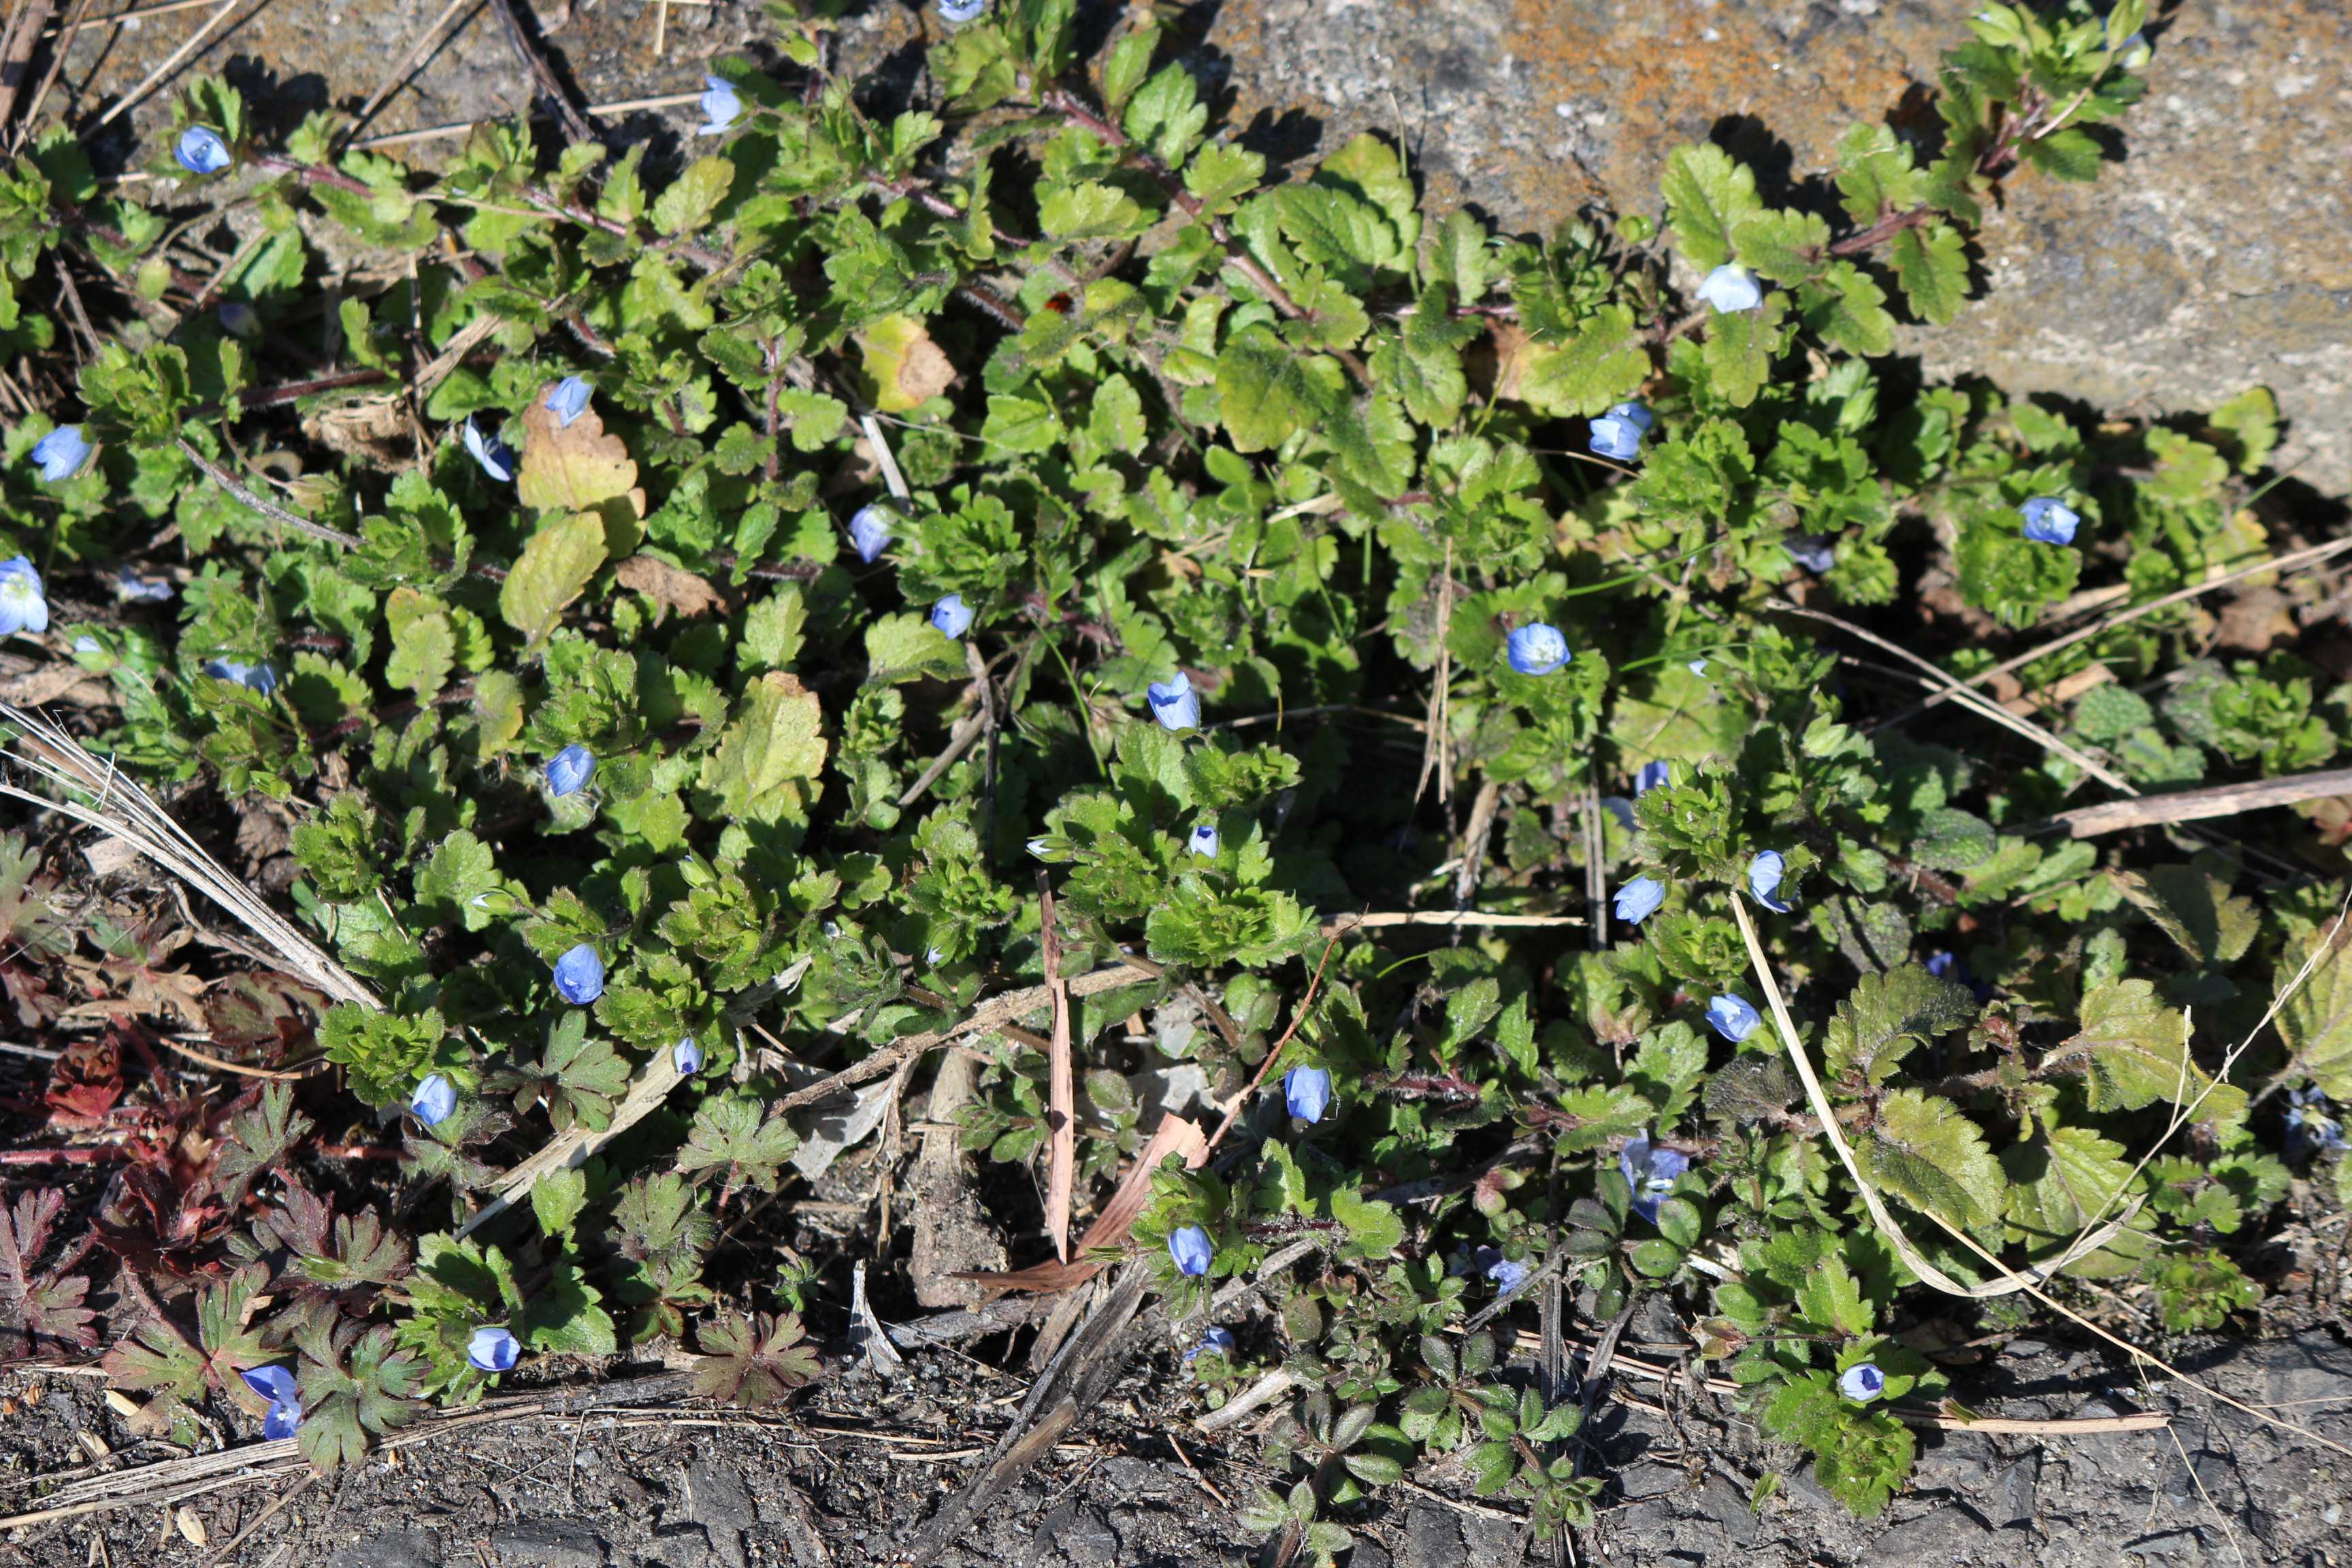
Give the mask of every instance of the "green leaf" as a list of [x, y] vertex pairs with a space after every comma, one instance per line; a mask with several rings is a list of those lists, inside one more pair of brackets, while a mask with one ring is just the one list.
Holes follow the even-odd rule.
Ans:
[[587, 1203], [587, 1173], [577, 1166], [551, 1170], [538, 1177], [530, 1192], [534, 1215], [543, 1235], [552, 1240], [569, 1237]]
[[[2345, 946], [2328, 944], [2307, 979], [2278, 1011], [2277, 1026], [2289, 1052], [2288, 1071], [2307, 1076], [2333, 1100], [2352, 1100], [2352, 963], [2347, 963]], [[2326, 938], [2325, 932], [2306, 942], [2290, 943], [2278, 961], [2273, 994], [2283, 991]]]
[[1796, 1289], [1795, 1302], [1799, 1314], [1808, 1322], [1824, 1330], [1853, 1338], [1871, 1334], [1876, 1322], [1873, 1307], [1864, 1299], [1859, 1283], [1839, 1253], [1831, 1250], [1805, 1273]]
[[722, 1307], [697, 1331], [702, 1355], [696, 1367], [694, 1392], [698, 1395], [757, 1409], [774, 1403], [790, 1392], [822, 1376], [823, 1363], [814, 1349], [803, 1342], [804, 1332], [798, 1318], [789, 1312], [774, 1318], [761, 1312], [747, 1317], [731, 1308]]
[[1978, 1011], [1969, 987], [1936, 977], [1917, 964], [1906, 964], [1884, 974], [1863, 974], [1828, 1025], [1824, 1047], [1825, 1064], [1832, 1077], [1857, 1076], [1872, 1086], [1882, 1084], [1912, 1048], [1972, 1021]]
[[2079, 1031], [2059, 1048], [2063, 1054], [2088, 1056], [2088, 1103], [2092, 1110], [2137, 1110], [2160, 1100], [2185, 1105], [2210, 1080], [2189, 1058], [2187, 1047], [2189, 1027], [2184, 1014], [2161, 1005], [2148, 981], [2132, 979], [2100, 984], [2084, 996], [2080, 1008]]
[[1939, 221], [1899, 231], [1892, 243], [1892, 261], [1912, 311], [1921, 319], [1938, 325], [1948, 323], [1957, 316], [1967, 297], [1969, 280], [1964, 242], [1958, 229]]
[[416, 1418], [424, 1412], [414, 1397], [422, 1386], [425, 1368], [421, 1358], [396, 1346], [393, 1328], [379, 1324], [362, 1332], [357, 1324], [346, 1324], [331, 1336], [323, 1330], [303, 1335], [298, 1385], [305, 1412], [296, 1436], [302, 1455], [321, 1470], [331, 1470], [362, 1459], [371, 1436], [381, 1436]]
[[1558, 417], [1576, 416], [1590, 417], [1633, 395], [1650, 373], [1650, 362], [1639, 341], [1631, 308], [1612, 302], [1585, 318], [1566, 343], [1530, 342], [1517, 357], [1517, 395], [1537, 413]]
[[219, 1147], [215, 1173], [225, 1203], [234, 1208], [257, 1179], [279, 1163], [297, 1148], [314, 1124], [310, 1118], [293, 1110], [293, 1086], [284, 1082], [265, 1083], [258, 1105], [235, 1115], [230, 1123], [227, 1141]]
[[2022, 149], [2026, 161], [2037, 168], [2062, 180], [2079, 183], [2092, 183], [2097, 180], [2103, 155], [2099, 142], [2084, 130], [2071, 127], [2024, 142]]
[[412, 691], [420, 701], [428, 701], [441, 691], [457, 659], [457, 636], [445, 605], [410, 586], [395, 587], [384, 603], [384, 615], [392, 634], [393, 650], [385, 664], [385, 680]]
[[1253, 453], [1279, 446], [1304, 426], [1327, 416], [1345, 396], [1344, 374], [1337, 362], [1321, 355], [1300, 355], [1264, 325], [1252, 325], [1236, 333], [1217, 357], [1215, 380], [1222, 420], [1237, 450]]
[[707, 1100], [698, 1112], [686, 1144], [675, 1160], [676, 1170], [689, 1173], [708, 1170], [723, 1170], [728, 1189], [747, 1179], [762, 1191], [774, 1191], [782, 1165], [799, 1147], [799, 1135], [781, 1115], [762, 1119], [761, 1106], [749, 1099], [731, 1094]]
[[799, 781], [814, 780], [821, 773], [828, 751], [818, 699], [788, 672], [771, 670], [751, 685], [716, 749], [706, 755], [698, 778], [699, 788], [717, 793], [726, 811], [765, 822], [798, 817], [804, 811], [807, 791]]
[[1911, 845], [1912, 858], [1933, 870], [1962, 871], [1990, 859], [1997, 847], [1995, 830], [1979, 817], [1957, 808], [1939, 806], [1921, 814], [1918, 830]]
[[1040, 226], [1049, 237], [1066, 241], [1127, 237], [1147, 226], [1148, 221], [1141, 208], [1121, 190], [1102, 184], [1088, 182], [1053, 190], [1039, 205]]
[[2123, 1145], [2084, 1127], [2055, 1127], [2043, 1139], [2005, 1149], [2000, 1157], [2009, 1185], [2002, 1199], [2007, 1240], [2026, 1245], [2032, 1257], [2049, 1257], [2063, 1251], [2095, 1216], [2112, 1216], [2132, 1173]]
[[1755, 310], [1715, 314], [1710, 318], [1703, 349], [1709, 382], [1716, 395], [1735, 406], [1745, 406], [1755, 401], [1769, 377], [1772, 360], [1780, 349], [1789, 296], [1776, 291], [1766, 295], [1762, 303]]
[[1850, 261], [1833, 262], [1805, 295], [1801, 315], [1807, 328], [1835, 347], [1864, 357], [1879, 357], [1894, 352], [1895, 320], [1885, 308], [1886, 296], [1876, 281]]
[[2241, 959], [2260, 931], [2260, 914], [2252, 900], [2231, 894], [2228, 878], [2212, 875], [2196, 864], [2152, 867], [2138, 879], [2147, 891], [2136, 900], [2155, 923], [2200, 968], [2217, 971]]
[[1856, 1156], [1864, 1174], [1880, 1188], [1968, 1229], [1978, 1229], [1998, 1217], [2003, 1178], [1976, 1124], [1948, 1100], [1906, 1089], [1892, 1092], [1880, 1105], [1878, 1119], [1856, 1144]]
[[1185, 188], [1211, 212], [1221, 215], [1231, 211], [1238, 201], [1256, 189], [1264, 178], [1265, 164], [1262, 155], [1234, 143], [1216, 143], [1202, 147], [1185, 172]]
[[1399, 395], [1407, 412], [1421, 424], [1440, 427], [1450, 426], [1458, 416], [1468, 387], [1461, 359], [1462, 349], [1480, 333], [1474, 322], [1452, 321], [1443, 289], [1426, 289], [1395, 338], [1383, 337], [1372, 354], [1371, 368], [1375, 378]]
[[866, 626], [865, 637], [869, 683], [896, 683], [928, 678], [954, 679], [966, 671], [962, 644], [943, 635], [926, 616], [909, 611], [878, 617]]
[[1331, 1215], [1348, 1230], [1351, 1251], [1363, 1258], [1375, 1259], [1391, 1257], [1403, 1242], [1405, 1233], [1402, 1218], [1390, 1204], [1367, 1200], [1352, 1188], [1339, 1188], [1332, 1193], [1329, 1202]]
[[1669, 222], [1684, 255], [1699, 272], [1706, 272], [1730, 260], [1734, 252], [1734, 232], [1740, 221], [1760, 207], [1751, 171], [1712, 144], [1678, 146], [1669, 154], [1662, 185]]
[[581, 595], [606, 558], [606, 532], [603, 521], [594, 514], [582, 513], [549, 521], [533, 535], [499, 589], [500, 614], [507, 625], [524, 634], [530, 647], [536, 648], [558, 625], [563, 609]]
[[1740, 217], [1731, 236], [1739, 263], [1768, 279], [1793, 286], [1815, 275], [1822, 268], [1830, 240], [1829, 225], [1817, 215], [1790, 210], [1760, 209]]
[[1846, 212], [1856, 225], [1869, 226], [1889, 214], [1909, 211], [1921, 201], [1921, 184], [1909, 148], [1897, 139], [1890, 125], [1853, 124], [1841, 140], [1838, 148], [1839, 169], [1836, 177]]
[[735, 164], [725, 156], [711, 153], [688, 164], [655, 201], [651, 213], [656, 229], [666, 237], [691, 233], [703, 228], [730, 191], [736, 174]]

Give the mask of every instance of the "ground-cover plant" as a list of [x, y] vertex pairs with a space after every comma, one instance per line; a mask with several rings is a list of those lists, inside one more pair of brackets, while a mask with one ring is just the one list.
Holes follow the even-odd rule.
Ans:
[[[1190, 1068], [1238, 1118], [1214, 1161], [1161, 1168], [1133, 1233], [1180, 1319], [1301, 1239], [1314, 1247], [1189, 1364], [1211, 1404], [1278, 1363], [1298, 1388], [1249, 1519], [1328, 1562], [1365, 1496], [1427, 1463], [1521, 1502], [1545, 1529], [1591, 1517], [1578, 1402], [1548, 1401], [1470, 1314], [1528, 1310], [1558, 1279], [1594, 1322], [1658, 1293], [1830, 1490], [1868, 1512], [1903, 1483], [1940, 1370], [1915, 1343], [1921, 1261], [1965, 1285], [2065, 1258], [2050, 1289], [2135, 1331], [2215, 1327], [2261, 1299], [2242, 1253], [2299, 1174], [2344, 1169], [2331, 1102], [2352, 1094], [2352, 974], [2336, 944], [2334, 844], [2232, 835], [2061, 840], [2036, 825], [2084, 798], [2312, 768], [2334, 756], [2346, 694], [2291, 647], [2220, 658], [2193, 602], [2122, 623], [2015, 670], [2038, 746], [1953, 705], [1897, 722], [1939, 685], [1802, 613], [1866, 623], [1953, 676], [1974, 677], [2087, 614], [2145, 602], [2277, 553], [2254, 493], [2278, 434], [2267, 394], [2156, 424], [1918, 380], [1896, 343], [1968, 308], [1977, 224], [2011, 179], [2095, 180], [2151, 65], [2138, 5], [1984, 8], [1944, 66], [1932, 133], [1857, 125], [1818, 186], [1773, 193], [1719, 146], [1674, 149], [1655, 214], [1596, 215], [1535, 240], [1430, 210], [1397, 147], [1368, 135], [1285, 172], [1230, 136], [1149, 23], [1077, 58], [1068, 0], [1024, 0], [935, 27], [927, 92], [902, 105], [831, 74], [828, 13], [784, 19], [769, 68], [725, 61], [688, 147], [546, 145], [527, 121], [483, 127], [437, 172], [341, 146], [334, 115], [279, 126], [220, 80], [195, 84], [146, 186], [102, 179], [70, 136], [39, 139], [6, 175], [7, 333], [45, 399], [7, 433], [0, 608], [43, 655], [89, 678], [92, 744], [187, 807], [290, 826], [289, 904], [380, 1008], [258, 971], [189, 991], [177, 928], [75, 927], [21, 841], [0, 855], [1, 980], [26, 1017], [67, 1018], [60, 973], [132, 1007], [59, 1061], [43, 1108], [58, 1135], [132, 1131], [85, 1241], [45, 1195], [0, 1218], [0, 1343], [94, 1347], [86, 1255], [117, 1258], [109, 1367], [190, 1440], [204, 1401], [239, 1405], [332, 1466], [431, 1400], [472, 1400], [519, 1362], [690, 1337], [709, 1394], [762, 1403], [823, 1373], [802, 1317], [838, 1318], [843, 1282], [719, 1273], [721, 1230], [791, 1178], [790, 1065], [833, 1067], [956, 1022], [999, 991], [1139, 958], [1139, 980], [1071, 1001], [1080, 1202], [1128, 1172], [1160, 1119], [1147, 1071]], [[1043, 1042], [1017, 1027], [971, 1037], [992, 1055], [963, 1136], [993, 1161], [1047, 1169], [1058, 1123]], [[205, 1100], [173, 1089], [137, 1015], [191, 1021], [242, 1063], [331, 1071]], [[61, 267], [105, 277], [107, 326], [68, 385]], [[550, 1141], [623, 1132], [488, 1214], [504, 1176]], [[166, 237], [212, 213], [236, 218], [229, 265], [194, 274]], [[396, 1188], [331, 1159], [321, 1128], [398, 1145]], [[1519, 923], [1351, 925], [1350, 913], [1467, 910]], [[1742, 931], [1743, 910], [1794, 1017], [1784, 1041]], [[1851, 1173], [1790, 1065], [1791, 1044], [1818, 1069]], [[1914, 1259], [1868, 1216], [1859, 1183], [1900, 1213]], [[1935, 1306], [2013, 1327], [2016, 1296]], [[391, 262], [326, 293], [330, 253]]]

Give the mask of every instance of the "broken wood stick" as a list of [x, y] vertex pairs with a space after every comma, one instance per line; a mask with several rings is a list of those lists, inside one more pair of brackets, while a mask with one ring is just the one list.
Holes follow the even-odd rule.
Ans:
[[2064, 826], [2078, 839], [2131, 828], [2233, 816], [2258, 809], [2294, 805], [2305, 801], [2352, 794], [2352, 769], [2338, 769], [2286, 777], [2137, 797], [2073, 809], [2052, 816], [2047, 824]]

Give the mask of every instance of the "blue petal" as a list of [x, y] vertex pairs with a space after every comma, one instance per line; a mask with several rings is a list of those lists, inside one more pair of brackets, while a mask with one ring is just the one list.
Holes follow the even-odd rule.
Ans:
[[673, 1064], [676, 1070], [681, 1077], [692, 1077], [701, 1070], [704, 1061], [703, 1052], [697, 1042], [690, 1037], [679, 1040], [673, 1047]]
[[937, 602], [932, 608], [929, 618], [932, 625], [950, 639], [961, 639], [969, 629], [975, 616], [960, 594], [949, 594]]
[[199, 176], [210, 175], [228, 167], [232, 160], [228, 146], [216, 132], [205, 127], [191, 126], [183, 132], [174, 146], [174, 157], [185, 170]]
[[520, 1346], [514, 1335], [507, 1328], [492, 1326], [476, 1329], [468, 1341], [467, 1360], [470, 1364], [480, 1371], [496, 1373], [507, 1372], [514, 1366], [519, 1357]]
[[1569, 662], [1571, 656], [1564, 636], [1558, 628], [1544, 623], [1534, 623], [1512, 629], [1507, 638], [1507, 657], [1512, 668], [1521, 675], [1538, 676], [1551, 673]]
[[576, 1005], [584, 1005], [593, 1002], [603, 994], [605, 971], [600, 956], [593, 945], [581, 943], [567, 951], [558, 958], [553, 966], [553, 977], [556, 989], [565, 1000]]
[[1207, 1274], [1213, 1254], [1213, 1247], [1204, 1230], [1197, 1226], [1185, 1226], [1171, 1234], [1167, 1244], [1170, 1254], [1179, 1271], [1188, 1277], [1199, 1278]]
[[1164, 729], [1173, 731], [1199, 728], [1200, 705], [1197, 694], [1192, 691], [1187, 674], [1180, 669], [1169, 682], [1150, 683], [1147, 695], [1155, 718]]
[[579, 376], [568, 376], [554, 386], [545, 398], [544, 406], [556, 416], [559, 427], [567, 427], [585, 411], [591, 399], [591, 389], [586, 382]]
[[1299, 1067], [1289, 1069], [1284, 1081], [1286, 1108], [1292, 1116], [1310, 1123], [1318, 1123], [1327, 1111], [1332, 1098], [1332, 1082], [1328, 1070], [1318, 1068]]

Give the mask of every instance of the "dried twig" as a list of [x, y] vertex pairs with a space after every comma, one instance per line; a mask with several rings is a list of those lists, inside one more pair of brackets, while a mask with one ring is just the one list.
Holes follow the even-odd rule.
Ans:
[[335, 543], [354, 552], [364, 548], [364, 542], [355, 535], [314, 521], [279, 507], [241, 486], [232, 475], [208, 458], [184, 437], [177, 442], [183, 453], [227, 494], [248, 509], [305, 536], [324, 542]]
[[1052, 1004], [1052, 1031], [1049, 1044], [1047, 1126], [1051, 1141], [1045, 1223], [1058, 1259], [1068, 1261], [1067, 1236], [1076, 1165], [1075, 1099], [1069, 996], [1060, 973], [1061, 951], [1053, 895], [1046, 873], [1039, 871], [1043, 964]]
[[16, 7], [0, 34], [0, 127], [5, 127], [14, 110], [22, 82], [29, 71], [32, 56], [54, 12], [54, 0], [26, 0]]
[[1321, 934], [1330, 937], [1359, 930], [1413, 926], [1423, 926], [1440, 929], [1536, 928], [1581, 926], [1587, 923], [1583, 916], [1490, 913], [1474, 910], [1430, 911], [1379, 911], [1339, 915], [1322, 924]]
[[596, 135], [584, 112], [518, 16], [511, 0], [489, 0], [500, 17], [510, 46], [536, 83], [539, 95], [562, 122], [572, 142], [593, 142]]
[[2065, 826], [2074, 838], [2085, 838], [2126, 829], [2232, 816], [2257, 809], [2290, 805], [2304, 801], [2352, 794], [2352, 769], [2339, 769], [2285, 777], [2205, 787], [2074, 808], [2050, 816], [2048, 826]]

